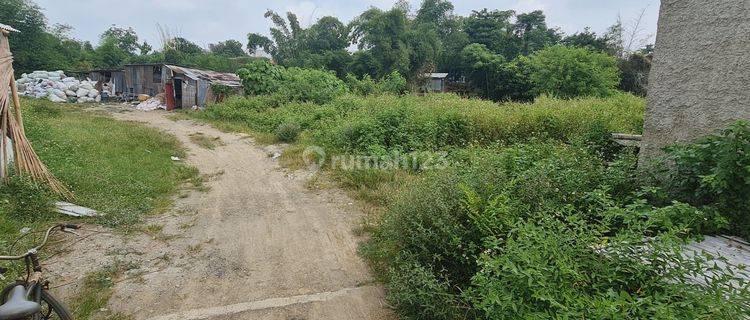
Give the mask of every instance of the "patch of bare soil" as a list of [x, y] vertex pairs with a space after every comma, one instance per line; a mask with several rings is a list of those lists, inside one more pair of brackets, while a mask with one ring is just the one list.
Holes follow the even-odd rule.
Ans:
[[[142, 319], [390, 319], [392, 314], [385, 306], [383, 289], [374, 283], [367, 266], [356, 253], [359, 239], [353, 232], [363, 214], [343, 192], [336, 190], [308, 190], [303, 179], [282, 170], [266, 150], [256, 146], [245, 136], [225, 132], [187, 120], [169, 120], [166, 112], [121, 112], [116, 108], [105, 108], [115, 119], [142, 122], [176, 136], [189, 150], [186, 161], [210, 177], [207, 192], [190, 191], [177, 198], [174, 207], [168, 213], [148, 219], [144, 225], [156, 232], [125, 236], [116, 235], [104, 229], [83, 231], [84, 237], [68, 252], [45, 263], [57, 279], [55, 283], [70, 284], [54, 290], [68, 297], [86, 273], [117, 263], [128, 268], [117, 281], [107, 309]], [[216, 137], [223, 142], [212, 149], [197, 146], [189, 137], [197, 133]]]

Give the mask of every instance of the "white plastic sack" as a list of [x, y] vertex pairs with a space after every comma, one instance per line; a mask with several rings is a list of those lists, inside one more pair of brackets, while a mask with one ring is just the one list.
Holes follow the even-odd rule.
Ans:
[[83, 88], [80, 88], [76, 93], [76, 94], [78, 98], [82, 98], [87, 96], [89, 91]]

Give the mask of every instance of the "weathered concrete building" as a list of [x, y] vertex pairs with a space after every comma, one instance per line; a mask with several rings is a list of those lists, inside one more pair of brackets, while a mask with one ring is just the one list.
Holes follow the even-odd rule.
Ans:
[[641, 162], [660, 151], [665, 146], [678, 141], [689, 141], [711, 133], [738, 119], [750, 119], [750, 0], [725, 0], [717, 1], [695, 0], [662, 0], [655, 55], [649, 82], [650, 84]]

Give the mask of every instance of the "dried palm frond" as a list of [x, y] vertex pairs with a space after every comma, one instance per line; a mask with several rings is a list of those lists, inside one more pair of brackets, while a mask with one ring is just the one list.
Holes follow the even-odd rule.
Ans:
[[13, 58], [9, 48], [8, 37], [9, 32], [5, 30], [0, 30], [1, 34], [0, 39], [0, 163], [0, 177], [7, 180], [9, 173], [10, 155], [7, 148], [8, 139], [12, 141], [13, 163], [15, 173], [29, 177], [34, 181], [48, 185], [53, 192], [57, 193], [67, 199], [73, 199], [73, 194], [61, 182], [56, 179], [38, 157], [25, 135], [20, 102], [15, 82], [12, 62]]

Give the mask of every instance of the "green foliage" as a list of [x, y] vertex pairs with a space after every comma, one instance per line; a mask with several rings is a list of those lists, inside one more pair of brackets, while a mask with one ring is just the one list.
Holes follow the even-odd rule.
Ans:
[[408, 89], [407, 86], [407, 79], [402, 76], [398, 71], [393, 71], [384, 78], [378, 82], [378, 92], [384, 93], [398, 95], [406, 93]]
[[517, 60], [507, 63], [502, 55], [492, 53], [484, 45], [478, 44], [472, 44], [465, 47], [461, 53], [462, 63], [471, 85], [479, 96], [496, 101], [506, 101], [510, 100], [519, 101], [530, 101], [534, 98], [532, 84], [521, 62]]
[[634, 53], [629, 56], [628, 59], [620, 60], [619, 63], [619, 67], [622, 74], [622, 79], [618, 89], [641, 96], [647, 96], [648, 80], [651, 68], [651, 57], [640, 53]]
[[337, 78], [335, 74], [327, 71], [310, 69], [294, 68], [289, 68], [284, 70], [282, 80], [277, 91], [273, 94], [288, 101], [293, 101], [312, 102], [318, 104], [324, 104], [341, 95], [347, 92], [347, 87], [343, 81]]
[[347, 85], [330, 72], [320, 70], [296, 68], [286, 68], [274, 65], [266, 60], [255, 60], [238, 71], [238, 75], [242, 80], [246, 95], [258, 95], [269, 94], [276, 98], [277, 104], [289, 101], [311, 102], [321, 104], [325, 103], [347, 91]]
[[268, 94], [276, 91], [282, 78], [283, 68], [279, 67], [264, 59], [258, 59], [249, 63], [243, 68], [237, 71], [238, 76], [242, 79], [244, 90], [247, 95], [255, 95]]
[[581, 48], [572, 48], [561, 46], [554, 46], [538, 52], [525, 60], [530, 70], [530, 78], [537, 92], [567, 98], [582, 96], [594, 96], [605, 97], [613, 94], [620, 81], [620, 75], [616, 59], [603, 53], [597, 53]]
[[677, 145], [667, 148], [667, 156], [659, 170], [655, 174], [655, 178], [659, 179], [664, 190], [667, 190], [672, 198], [700, 207], [705, 212], [726, 217], [729, 221], [729, 232], [750, 239], [750, 178], [750, 125], [744, 120], [731, 125], [728, 129], [702, 139], [692, 144]]
[[[634, 165], [610, 166], [584, 149], [553, 143], [532, 143], [497, 149], [470, 149], [454, 158], [458, 162], [452, 169], [433, 173], [404, 188], [397, 199], [390, 205], [370, 244], [363, 251], [382, 275], [389, 289], [389, 301], [405, 319], [457, 319], [615, 318], [638, 319], [667, 318], [710, 318], [733, 319], [748, 311], [738, 302], [748, 298], [748, 289], [740, 284], [729, 290], [730, 278], [708, 280], [707, 288], [689, 284], [693, 275], [708, 271], [712, 264], [700, 264], [705, 258], [682, 255], [679, 248], [684, 230], [695, 230], [704, 220], [700, 210], [680, 202], [658, 208], [630, 197], [621, 198], [611, 192], [618, 185], [619, 177], [633, 175]], [[649, 250], [642, 250], [644, 237], [650, 237]]]
[[299, 134], [301, 129], [299, 125], [295, 123], [283, 123], [278, 127], [276, 131], [276, 135], [279, 140], [283, 142], [294, 142], [297, 138]]
[[345, 80], [350, 92], [360, 95], [365, 96], [372, 94], [387, 94], [400, 95], [406, 93], [408, 90], [407, 80], [396, 71], [395, 71], [386, 77], [377, 81], [374, 80], [368, 75], [363, 76], [361, 80], [352, 74], [348, 74], [345, 79]]
[[348, 87], [350, 92], [358, 95], [365, 96], [372, 94], [377, 92], [377, 82], [371, 78], [369, 74], [363, 75], [362, 79], [358, 79], [355, 75], [351, 74], [347, 74], [344, 80]]
[[225, 40], [227, 41], [222, 41], [215, 44], [209, 44], [209, 49], [212, 53], [229, 57], [239, 57], [247, 55], [243, 49], [243, 44], [236, 40]]
[[586, 145], [606, 151], [609, 142], [601, 137], [613, 132], [640, 132], [642, 125], [644, 100], [628, 95], [620, 95], [610, 100], [594, 99], [584, 99], [567, 101], [540, 97], [534, 104], [506, 104], [501, 107], [486, 101], [462, 99], [452, 95], [430, 95], [425, 97], [406, 96], [401, 98], [385, 96], [366, 98], [356, 112], [350, 112], [336, 122], [326, 123], [325, 132], [317, 133], [319, 143], [347, 153], [397, 149], [406, 152], [437, 149], [474, 144], [510, 143], [521, 142], [533, 137], [552, 138]]

